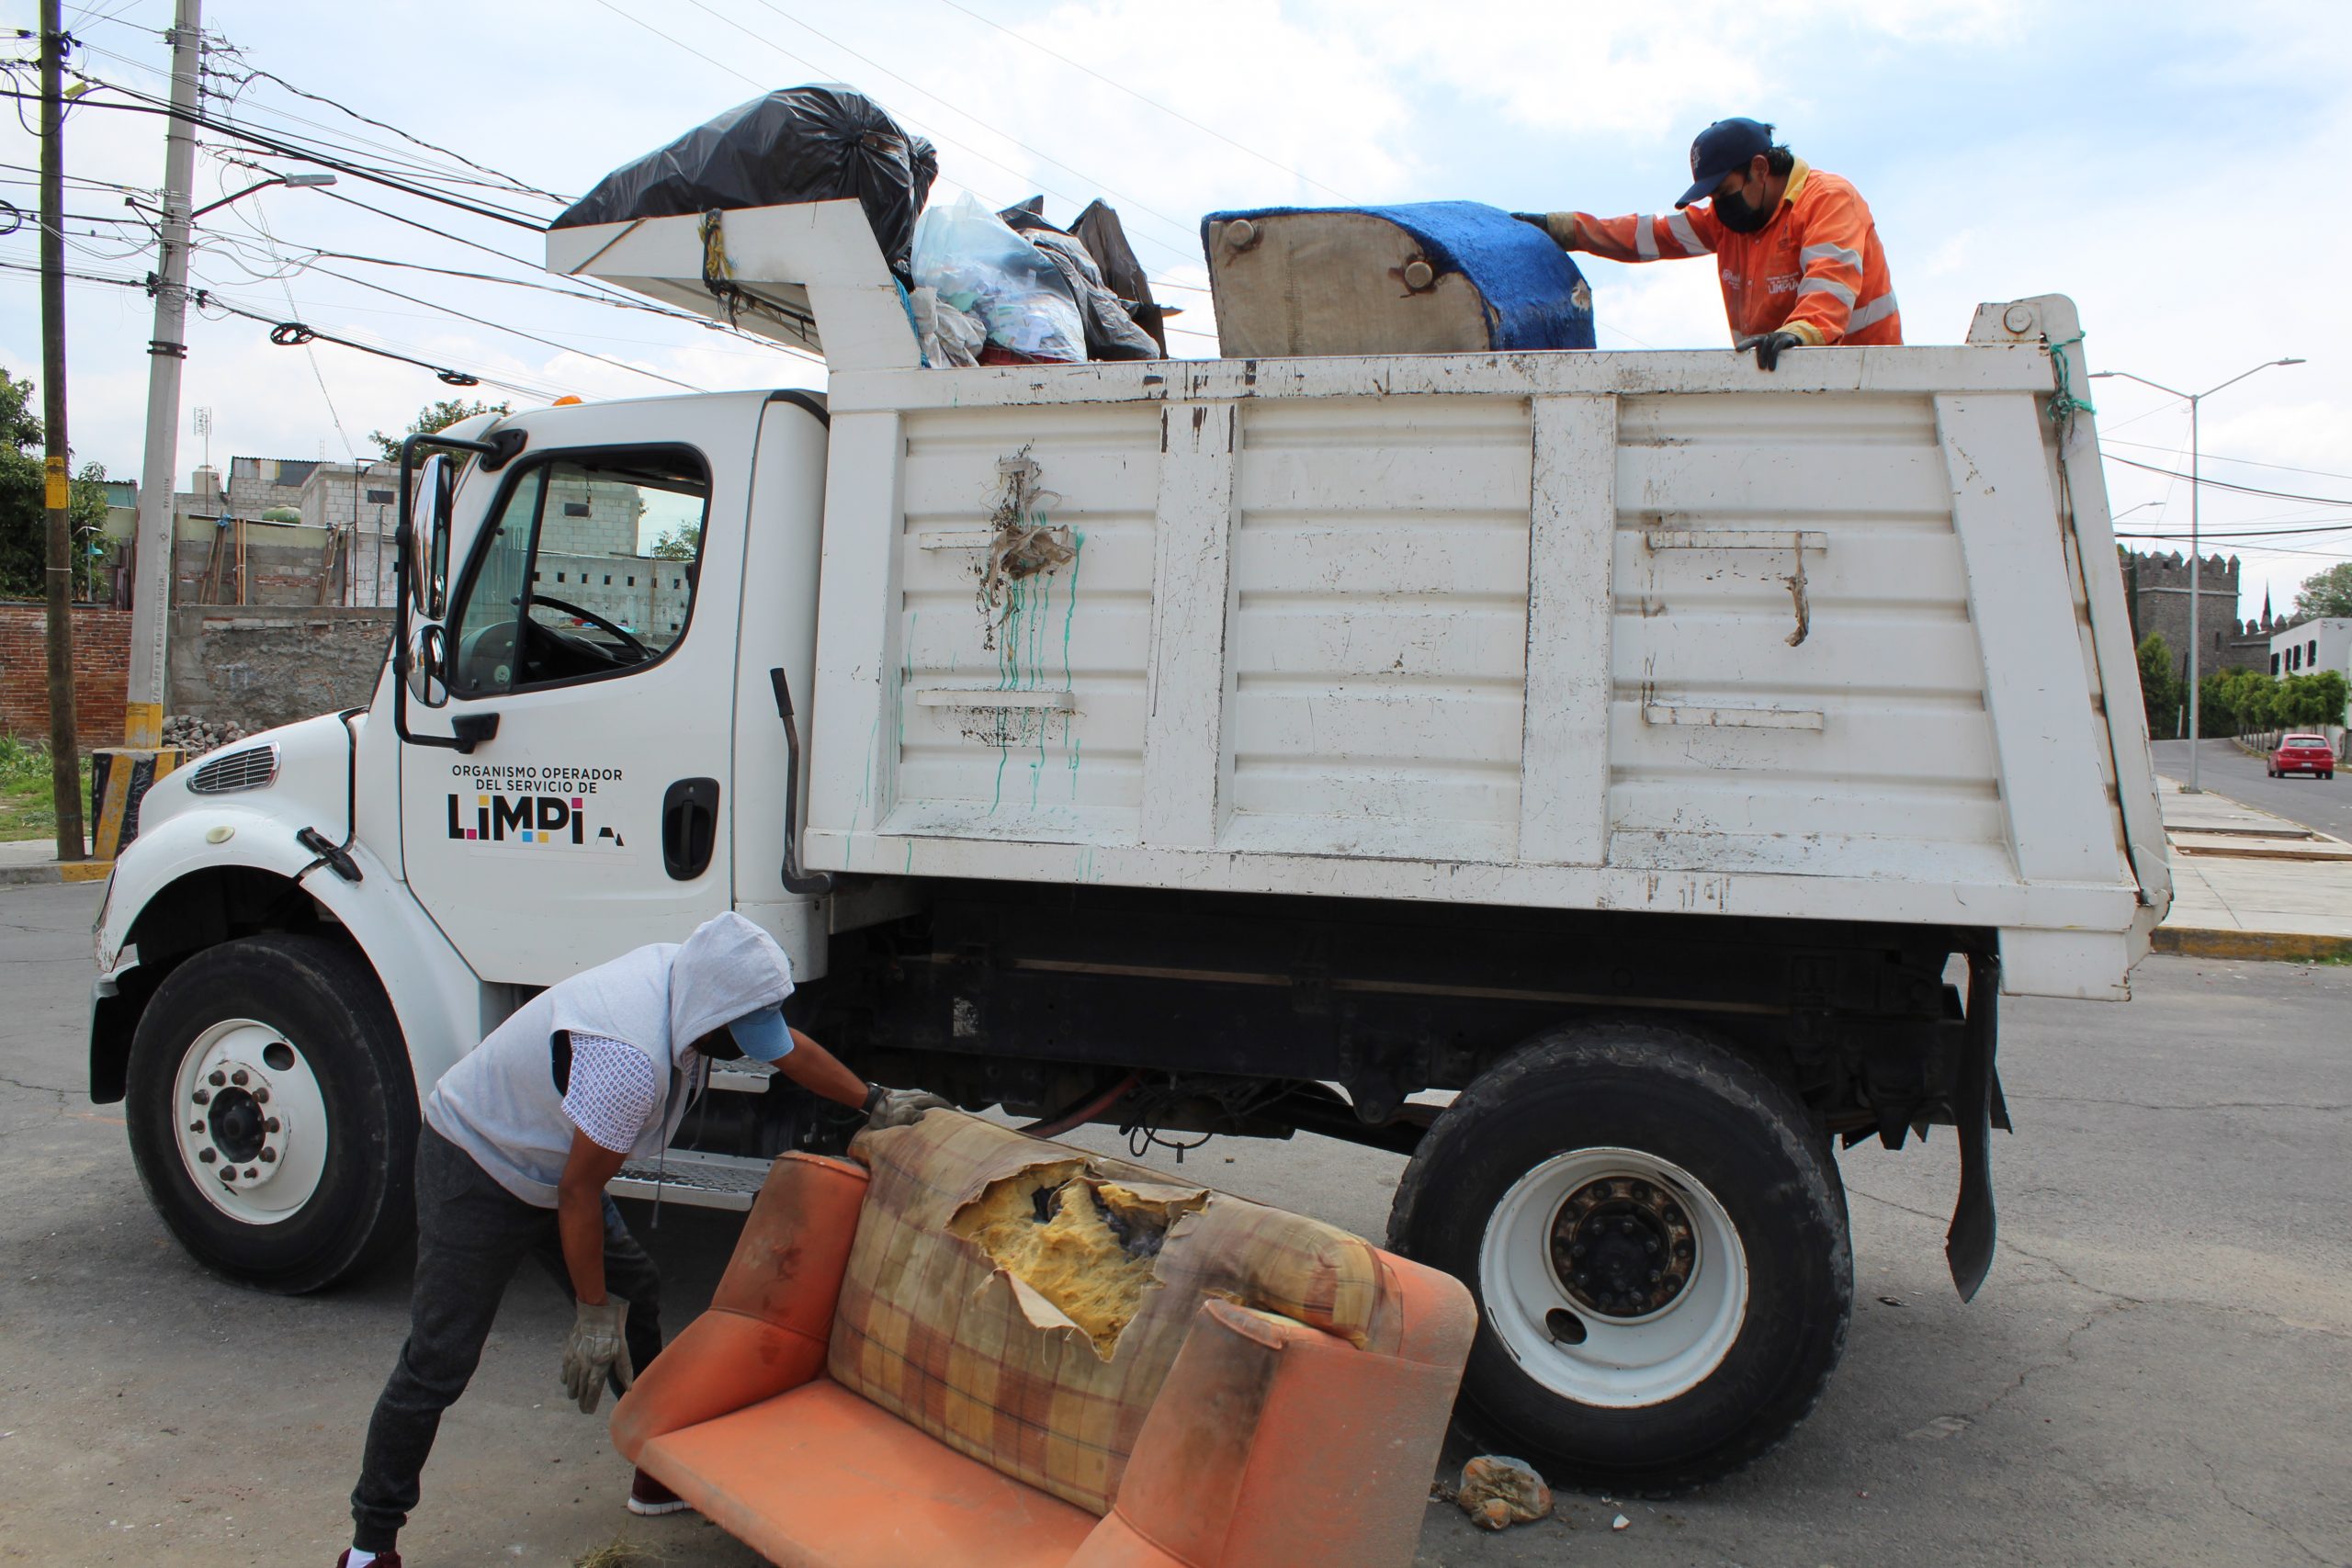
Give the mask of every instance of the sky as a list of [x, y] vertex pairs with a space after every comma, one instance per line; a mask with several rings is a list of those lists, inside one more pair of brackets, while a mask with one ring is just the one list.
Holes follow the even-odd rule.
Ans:
[[[2090, 364], [2195, 392], [2287, 355], [2202, 407], [2205, 475], [2281, 496], [2205, 490], [2207, 549], [2245, 558], [2244, 615], [2287, 608], [2301, 578], [2352, 556], [2352, 294], [2340, 284], [2352, 223], [2339, 173], [2352, 138], [2352, 7], [2336, 0], [2027, 4], [2020, 0], [1651, 0], [1640, 6], [1461, 0], [1439, 8], [1398, 0], [519, 0], [453, 13], [442, 6], [214, 0], [203, 11], [219, 112], [282, 136], [363, 138], [373, 154], [447, 160], [288, 89], [288, 83], [561, 197], [761, 90], [831, 79], [860, 88], [940, 145], [939, 204], [967, 189], [999, 206], [1041, 191], [1060, 221], [1097, 195], [1112, 202], [1179, 319], [1178, 354], [1215, 353], [1196, 223], [1207, 210], [1271, 205], [1472, 198], [1511, 209], [1660, 210], [1680, 191], [1694, 131], [1726, 114], [1764, 118], [1806, 160], [1854, 180], [1874, 210], [1913, 343], [1959, 342], [1978, 302], [2064, 292], [2079, 304]], [[544, 400], [823, 382], [821, 367], [692, 324], [505, 286], [314, 254], [323, 250], [542, 281], [531, 231], [344, 178], [332, 191], [271, 188], [205, 218], [192, 281], [255, 313], [516, 385], [455, 393], [425, 368], [328, 344], [274, 347], [266, 322], [191, 318], [180, 429], [179, 485], [206, 453], [192, 411], [211, 410], [210, 454], [342, 459], [443, 396]], [[139, 474], [152, 309], [141, 290], [90, 281], [68, 290], [70, 425], [77, 460]], [[162, 184], [163, 121], [94, 90], [65, 127], [74, 268], [135, 278], [151, 264], [143, 230], [125, 225], [122, 186]], [[2131, 380], [2093, 384], [2114, 511], [2142, 548], [2187, 549], [2191, 486], [2121, 461], [2187, 470], [2188, 404]], [[1631, 267], [1585, 257], [1603, 348], [1722, 346], [1728, 338], [1712, 269], [1702, 262]], [[77, 68], [106, 84], [162, 95], [170, 0], [68, 3]], [[37, 378], [41, 334], [35, 277], [0, 269], [0, 367]], [[0, 197], [30, 209], [38, 148], [26, 103], [0, 126]], [[260, 178], [225, 144], [198, 152], [198, 205]], [[0, 235], [0, 264], [37, 260], [35, 229]], [[475, 194], [544, 219], [554, 203], [477, 187]], [[33, 4], [0, 0], [0, 25], [33, 28]]]

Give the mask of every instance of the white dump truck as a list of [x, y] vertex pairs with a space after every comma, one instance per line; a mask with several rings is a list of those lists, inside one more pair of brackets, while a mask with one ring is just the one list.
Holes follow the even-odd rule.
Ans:
[[[695, 216], [555, 232], [549, 264], [822, 351], [831, 389], [589, 403], [476, 421], [410, 445], [399, 632], [372, 702], [228, 746], [153, 785], [97, 922], [91, 1096], [124, 1102], [136, 1162], [167, 1224], [207, 1266], [268, 1290], [320, 1289], [401, 1241], [421, 1096], [535, 988], [735, 908], [776, 935], [800, 979], [793, 1018], [869, 1076], [1058, 1126], [1108, 1122], [1144, 1139], [1317, 1133], [1407, 1155], [1388, 1242], [1464, 1280], [1485, 1321], [1462, 1401], [1471, 1428], [1581, 1481], [1660, 1488], [1713, 1476], [1769, 1449], [1813, 1405], [1842, 1351], [1854, 1281], [1837, 1145], [1952, 1129], [1962, 1156], [1950, 1262], [1973, 1292], [1993, 1255], [1987, 1129], [2007, 1124], [1994, 1061], [2000, 994], [2120, 999], [2170, 897], [2141, 704], [2073, 306], [2059, 296], [1984, 306], [1962, 345], [1804, 350], [1769, 375], [1730, 351], [1446, 355], [924, 368], [902, 297], [854, 202], [730, 211], [718, 299]], [[665, 1168], [626, 1170], [621, 1191], [740, 1209], [779, 1150], [839, 1145], [843, 1127], [778, 1079], [723, 1071]]]

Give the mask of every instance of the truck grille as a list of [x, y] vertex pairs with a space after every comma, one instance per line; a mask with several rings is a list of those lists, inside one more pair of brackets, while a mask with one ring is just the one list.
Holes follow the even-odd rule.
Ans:
[[264, 788], [274, 782], [278, 767], [278, 747], [273, 743], [209, 759], [198, 767], [188, 784], [191, 793], [221, 794]]

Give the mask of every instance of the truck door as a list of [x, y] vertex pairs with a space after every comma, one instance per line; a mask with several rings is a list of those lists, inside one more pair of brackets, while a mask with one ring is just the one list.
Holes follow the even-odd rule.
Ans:
[[[521, 421], [532, 441], [504, 469], [467, 480], [495, 483], [488, 512], [451, 586], [447, 620], [448, 720], [495, 715], [496, 733], [467, 753], [422, 745], [401, 748], [402, 833], [406, 873], [422, 903], [484, 979], [544, 986], [647, 942], [675, 941], [730, 904], [729, 779], [739, 587], [753, 425], [707, 417], [679, 440], [649, 431], [647, 405], [567, 408]], [[441, 717], [413, 709], [420, 734]]]

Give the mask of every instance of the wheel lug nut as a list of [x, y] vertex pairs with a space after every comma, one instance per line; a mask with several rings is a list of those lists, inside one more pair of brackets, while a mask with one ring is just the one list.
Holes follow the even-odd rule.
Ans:
[[217, 1157], [216, 1151], [208, 1147], [198, 1151], [198, 1156], [199, 1162], [209, 1164], [214, 1163]]
[[266, 1132], [274, 1133], [280, 1131], [280, 1120], [274, 1116], [267, 1119], [265, 1123]]
[[[1653, 1269], [1648, 1272], [1648, 1282], [1654, 1286], [1661, 1282], [1663, 1276], [1660, 1270]], [[267, 1152], [265, 1150], [265, 1158], [269, 1157]]]
[[270, 1096], [268, 1089], [265, 1087], [255, 1088], [252, 1094], [257, 1103], [265, 1104], [268, 1102]]
[[211, 1086], [216, 1088], [224, 1086], [227, 1080], [225, 1076], [221, 1071], [214, 1070], [209, 1076], [207, 1080]]
[[232, 1167], [223, 1168], [220, 1173], [220, 1179], [225, 1184], [233, 1184], [236, 1177], [236, 1172]]
[[274, 1163], [277, 1158], [276, 1150], [266, 1147], [260, 1152], [259, 1158], [264, 1163]]
[[[1572, 1282], [1580, 1287], [1589, 1285], [1589, 1275], [1588, 1270], [1577, 1270], [1572, 1275]], [[206, 1156], [209, 1157], [209, 1150]]]
[[230, 1074], [230, 1080], [232, 1084], [243, 1086], [248, 1082], [248, 1074], [243, 1069], [239, 1069]]
[[1630, 1189], [1630, 1196], [1638, 1201], [1647, 1201], [1651, 1195], [1650, 1190], [1646, 1183], [1634, 1182]]
[[255, 1168], [248, 1167], [244, 1173], [246, 1179], [255, 1179], [259, 1173]]
[[1635, 1222], [1628, 1218], [1620, 1221], [1619, 1225], [1620, 1234], [1630, 1235], [1635, 1233], [1637, 1227]]
[[1572, 1245], [1569, 1250], [1572, 1258], [1581, 1258], [1587, 1255], [1588, 1249], [1587, 1246], [1581, 1241]]
[[191, 1122], [188, 1129], [191, 1134], [201, 1134], [205, 1129], [205, 1123], [199, 1120]]
[[1655, 1255], [1659, 1249], [1659, 1242], [1654, 1237], [1646, 1237], [1644, 1242], [1645, 1253]]
[[192, 1096], [193, 1102], [198, 1105], [204, 1105], [209, 1103], [211, 1098], [209, 1089], [198, 1088]]

